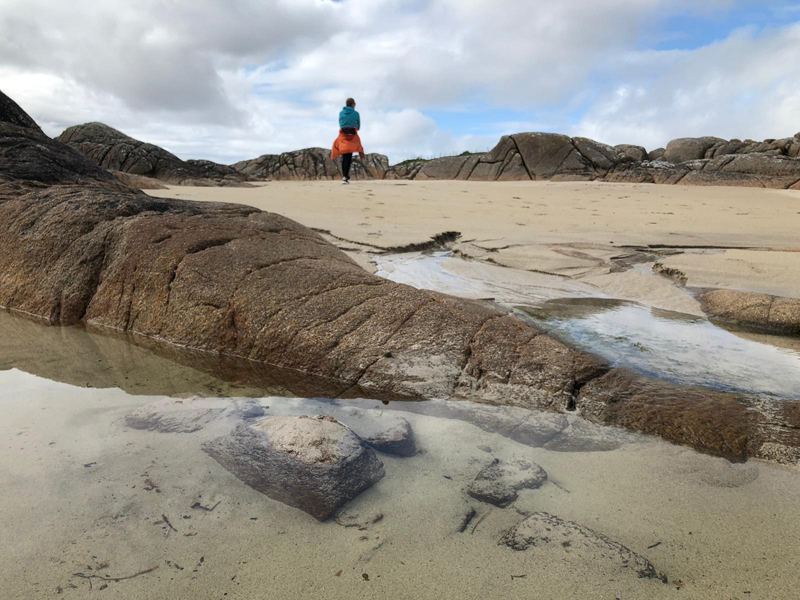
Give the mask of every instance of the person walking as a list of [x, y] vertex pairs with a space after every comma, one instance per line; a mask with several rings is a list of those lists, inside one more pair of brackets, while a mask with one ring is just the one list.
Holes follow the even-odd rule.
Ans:
[[356, 104], [354, 98], [348, 98], [345, 105], [339, 115], [339, 135], [334, 142], [331, 155], [332, 161], [342, 155], [342, 166], [343, 184], [349, 184], [353, 153], [358, 152], [363, 162], [365, 155], [358, 133], [360, 126], [360, 114], [355, 110]]

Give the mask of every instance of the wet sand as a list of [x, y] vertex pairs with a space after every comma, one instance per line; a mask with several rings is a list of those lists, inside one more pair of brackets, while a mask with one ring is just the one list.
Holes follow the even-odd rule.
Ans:
[[[221, 424], [190, 435], [126, 430], [121, 417], [154, 397], [132, 397], [121, 391], [74, 388], [13, 370], [0, 373], [4, 444], [0, 509], [4, 531], [14, 541], [0, 568], [5, 599], [49, 597], [85, 597], [91, 585], [109, 598], [189, 597], [216, 598], [289, 597], [371, 598], [682, 597], [790, 598], [798, 583], [796, 544], [800, 531], [800, 476], [786, 469], [757, 463], [735, 465], [652, 439], [621, 434], [622, 447], [608, 452], [558, 452], [526, 446], [463, 421], [406, 413], [424, 453], [405, 459], [382, 455], [387, 477], [346, 507], [349, 514], [383, 513], [384, 519], [362, 531], [316, 520], [247, 488], [199, 450], [202, 441], [220, 433]], [[637, 579], [633, 573], [610, 569], [602, 560], [572, 559], [567, 552], [533, 548], [521, 553], [496, 544], [503, 532], [531, 511], [544, 511], [581, 523], [646, 556], [672, 583]], [[523, 491], [513, 507], [499, 510], [465, 496], [462, 489], [493, 456], [527, 458], [543, 465], [551, 479], [542, 489]], [[311, 401], [270, 398], [261, 400], [275, 412], [315, 412]], [[458, 533], [459, 524], [470, 505], [486, 517], [474, 531]], [[196, 502], [216, 507], [213, 512], [190, 508]], [[130, 579], [114, 581], [155, 567], [159, 568]], [[602, 429], [611, 440], [615, 430]]]
[[[589, 283], [605, 293], [667, 309], [696, 312], [700, 309], [671, 283], [629, 269], [630, 264], [676, 263], [676, 268], [684, 267], [688, 286], [716, 286], [800, 297], [800, 278], [785, 275], [800, 272], [800, 192], [728, 187], [699, 187], [626, 184], [533, 182], [511, 183], [383, 181], [356, 182], [348, 186], [326, 182], [269, 182], [250, 189], [172, 187], [150, 192], [155, 196], [243, 203], [283, 214], [311, 227], [330, 231], [339, 246], [378, 250], [425, 242], [441, 232], [456, 231], [462, 234], [452, 248], [467, 257]], [[759, 251], [718, 251], [697, 253], [697, 248], [747, 248]], [[670, 258], [676, 252], [692, 253]]]

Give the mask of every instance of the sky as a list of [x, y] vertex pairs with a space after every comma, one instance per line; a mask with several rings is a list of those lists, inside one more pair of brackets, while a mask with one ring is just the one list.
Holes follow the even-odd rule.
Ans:
[[0, 89], [15, 100], [53, 137], [71, 125], [98, 120], [138, 139], [159, 145], [184, 158], [203, 158], [225, 163], [312, 146], [330, 147], [338, 132], [338, 113], [347, 97], [355, 97], [362, 122], [361, 135], [366, 151], [386, 154], [392, 163], [419, 156], [427, 157], [491, 149], [502, 135], [525, 131], [548, 131], [588, 137], [610, 144], [638, 144], [652, 150], [675, 138], [707, 135], [744, 139], [782, 138], [800, 131], [800, 0], [310, 0], [1, 0], [0, 5]]

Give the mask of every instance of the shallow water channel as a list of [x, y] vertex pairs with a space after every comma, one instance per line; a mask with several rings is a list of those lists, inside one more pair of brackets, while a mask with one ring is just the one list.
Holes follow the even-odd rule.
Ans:
[[570, 344], [602, 356], [615, 366], [627, 366], [652, 376], [684, 384], [708, 386], [720, 390], [746, 392], [782, 397], [797, 397], [800, 393], [800, 340], [775, 336], [735, 332], [720, 327], [703, 317], [649, 307], [638, 303], [609, 298], [587, 285], [517, 272], [506, 268], [458, 259], [446, 251], [430, 254], [419, 253], [376, 257], [378, 274], [394, 281], [469, 298], [491, 298]]
[[[800, 473], [757, 461], [735, 464], [655, 439], [589, 423], [577, 417], [460, 402], [384, 403], [369, 399], [331, 400], [337, 393], [323, 382], [243, 363], [76, 328], [52, 328], [0, 311], [0, 523], [5, 544], [0, 569], [0, 597], [9, 599], [54, 598], [365, 598], [793, 598], [800, 581], [796, 543], [800, 536]], [[254, 406], [267, 415], [329, 414], [344, 421], [354, 409], [377, 421], [389, 415], [403, 416], [413, 428], [419, 453], [409, 458], [380, 454], [387, 475], [346, 506], [340, 518], [321, 523], [244, 485], [202, 451], [202, 443], [225, 433]], [[796, 351], [741, 338], [741, 360], [727, 370], [708, 371], [696, 365], [708, 351], [689, 346], [673, 361], [682, 340], [700, 330], [723, 362], [733, 346], [702, 322], [689, 322], [634, 305], [554, 300], [566, 296], [590, 298], [590, 289], [567, 282], [539, 287], [508, 282], [499, 267], [481, 283], [472, 266], [458, 265], [444, 275], [422, 268], [427, 284], [508, 303], [527, 306], [528, 317], [589, 349], [609, 348], [607, 357], [665, 377], [785, 394], [795, 374]], [[627, 568], [576, 545], [550, 545], [518, 551], [497, 543], [505, 532], [531, 514], [542, 512], [577, 523], [647, 558], [670, 582], [639, 578]], [[464, 493], [478, 472], [494, 459], [535, 461], [547, 472], [547, 480], [539, 489], [524, 489], [506, 509], [485, 504]], [[125, 417], [138, 411], [158, 411], [198, 425], [190, 430], [131, 429]], [[766, 367], [736, 378], [754, 356]], [[772, 363], [781, 365], [782, 379], [769, 374]], [[764, 346], [756, 355], [749, 344]], [[671, 340], [655, 347], [661, 335]]]

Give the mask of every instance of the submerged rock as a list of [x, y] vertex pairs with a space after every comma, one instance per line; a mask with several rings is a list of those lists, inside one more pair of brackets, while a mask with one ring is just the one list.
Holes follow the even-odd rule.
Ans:
[[189, 398], [183, 399], [166, 398], [139, 407], [124, 417], [124, 424], [132, 429], [170, 433], [193, 433], [201, 430], [211, 423], [227, 418], [238, 420], [256, 419], [265, 415], [265, 409], [254, 399], [236, 400], [209, 398]]
[[492, 504], [499, 507], [506, 507], [517, 499], [519, 491], [523, 489], [535, 489], [541, 486], [547, 479], [547, 473], [537, 464], [524, 460], [516, 460], [509, 462], [494, 459], [491, 463], [482, 469], [467, 489], [467, 493], [475, 499]]
[[228, 410], [218, 402], [201, 400], [195, 402], [188, 400], [165, 399], [138, 408], [124, 417], [124, 424], [133, 429], [166, 433], [193, 433], [202, 429], [209, 423], [222, 417]]
[[631, 570], [640, 578], [657, 578], [667, 583], [667, 576], [661, 575], [647, 559], [602, 534], [571, 521], [566, 521], [545, 512], [536, 512], [513, 527], [501, 537], [498, 543], [519, 551], [524, 551], [531, 548], [563, 552], [565, 556], [581, 562], [592, 561], [602, 561], [619, 570]]
[[204, 450], [224, 467], [249, 486], [273, 499], [302, 510], [322, 521], [327, 519], [342, 506], [385, 476], [383, 465], [372, 449], [366, 446], [361, 439], [345, 426], [329, 416], [319, 415], [315, 417], [268, 417], [251, 424], [240, 424], [231, 433], [204, 444]]
[[365, 442], [380, 452], [408, 457], [417, 454], [416, 439], [410, 424], [405, 418], [394, 413], [376, 410], [368, 410], [349, 407], [336, 410], [336, 418], [352, 430]]
[[347, 528], [354, 527], [362, 531], [367, 529], [371, 526], [384, 520], [384, 514], [376, 511], [362, 510], [353, 510], [346, 508], [336, 516], [335, 521], [337, 524]]

